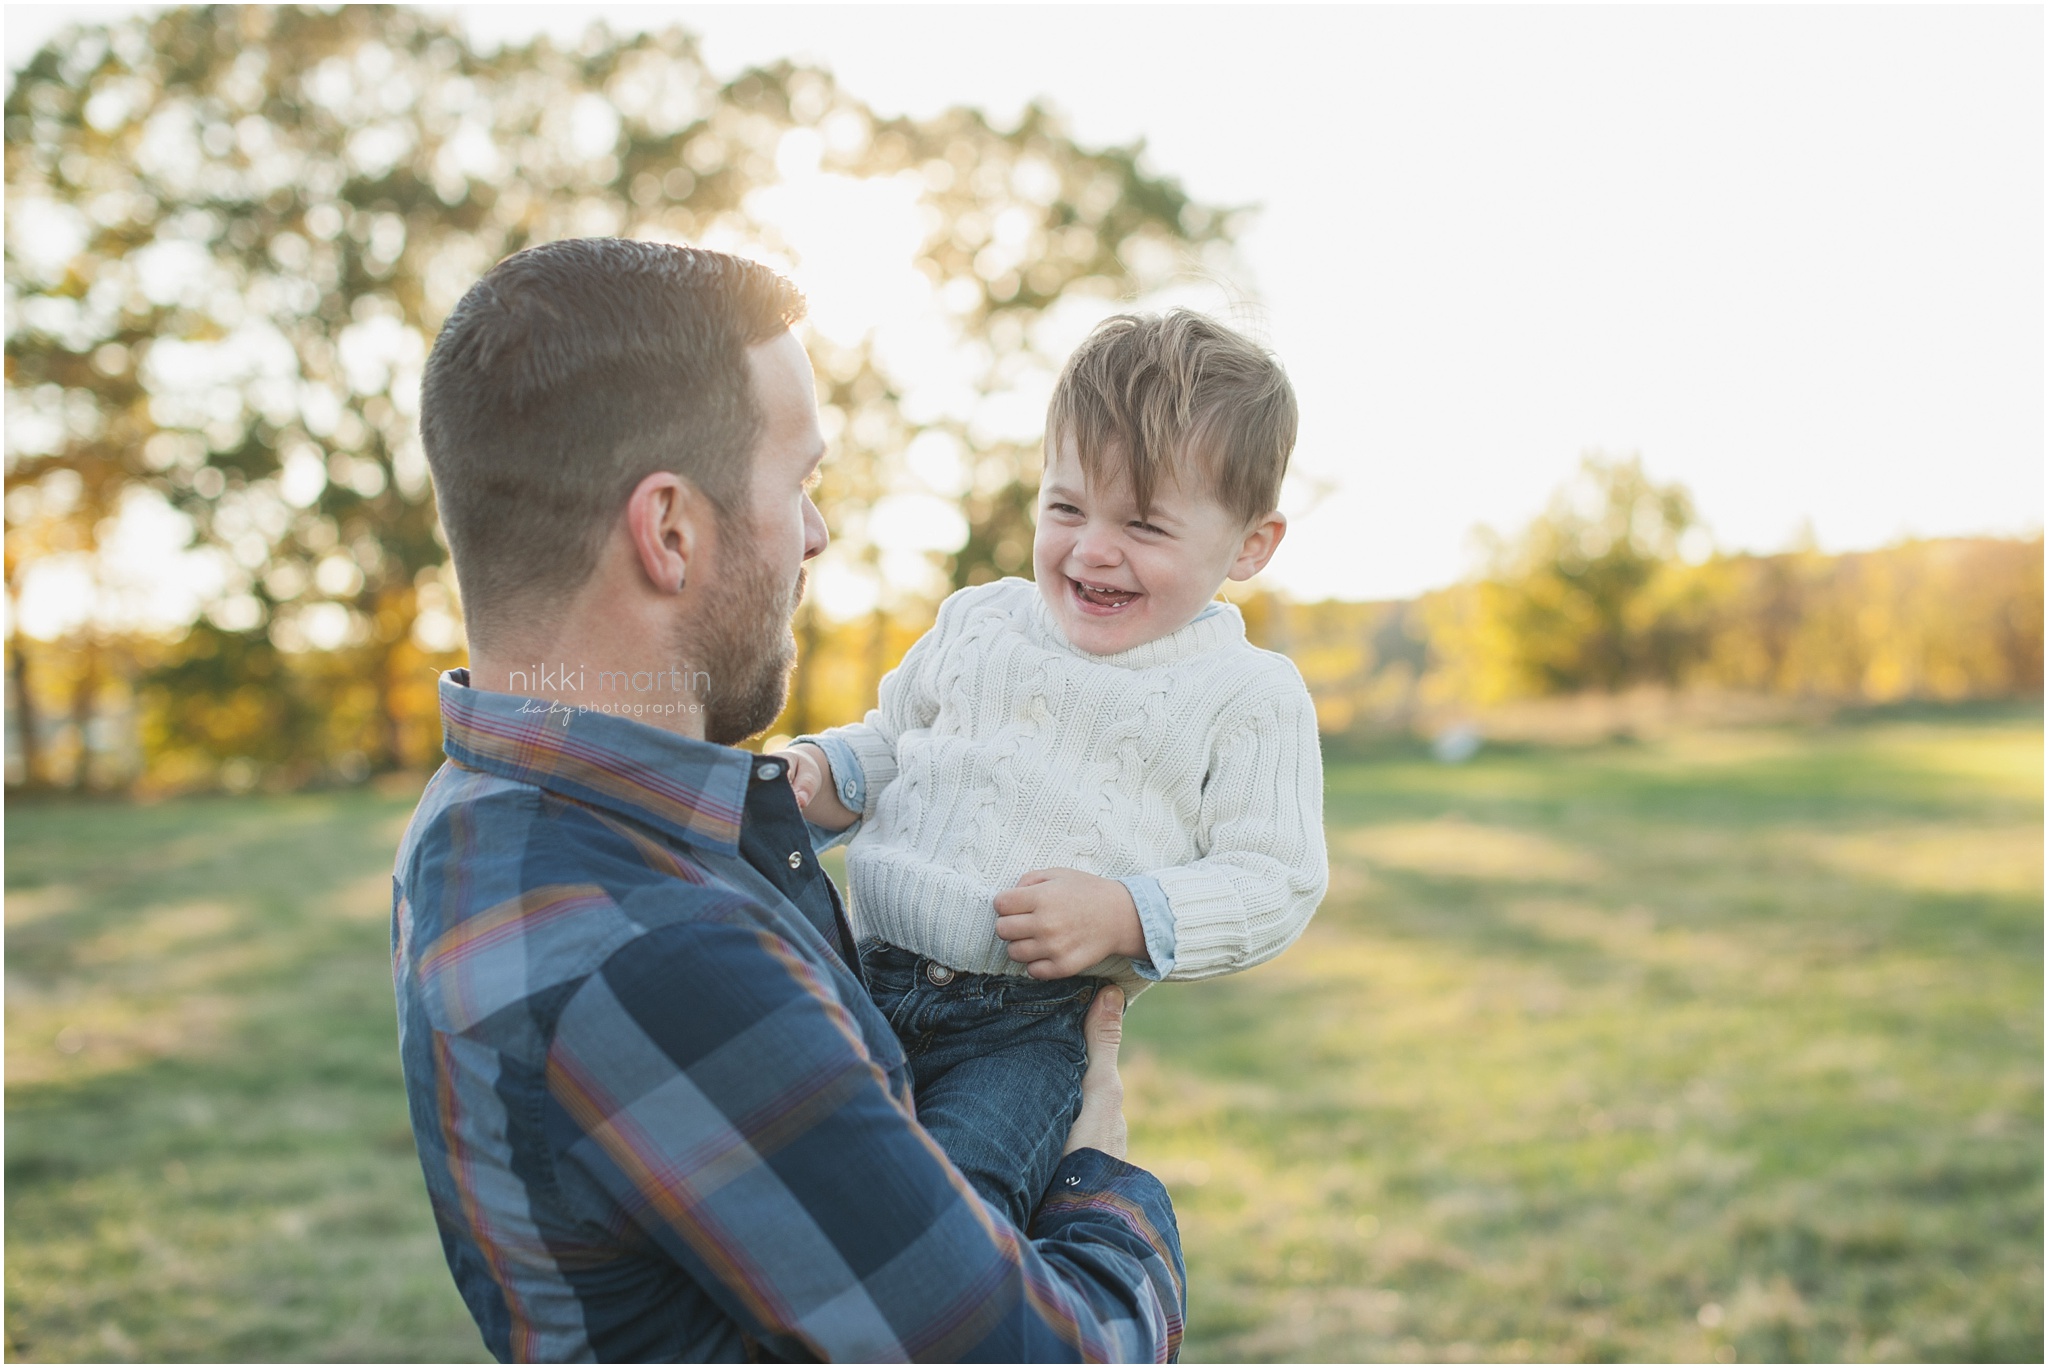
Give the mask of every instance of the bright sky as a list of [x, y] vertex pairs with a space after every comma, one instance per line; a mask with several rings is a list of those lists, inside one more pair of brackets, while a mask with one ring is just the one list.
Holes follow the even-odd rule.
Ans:
[[[1446, 583], [1469, 568], [1472, 525], [1519, 526], [1588, 451], [1640, 452], [1654, 476], [1686, 483], [1723, 548], [1780, 549], [1810, 523], [1822, 549], [1870, 547], [1901, 536], [2033, 531], [2043, 504], [2043, 42], [2039, 8], [1290, 8], [736, 7], [600, 5], [463, 7], [462, 18], [478, 41], [520, 40], [542, 28], [571, 39], [599, 15], [620, 30], [679, 22], [701, 34], [717, 71], [787, 55], [817, 61], [885, 115], [976, 103], [1001, 120], [1035, 95], [1051, 102], [1088, 144], [1146, 139], [1149, 163], [1209, 202], [1262, 206], [1242, 252], [1269, 336], [1293, 374], [1305, 414], [1291, 504], [1297, 523], [1268, 577], [1302, 598], [1398, 596]], [[822, 310], [859, 311], [862, 271], [815, 245], [807, 283]], [[10, 70], [61, 21], [33, 7], [7, 7]], [[133, 7], [72, 6], [96, 18]]]

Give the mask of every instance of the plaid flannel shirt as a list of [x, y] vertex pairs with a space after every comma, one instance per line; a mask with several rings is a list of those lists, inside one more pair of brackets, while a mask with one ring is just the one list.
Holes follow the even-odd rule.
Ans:
[[407, 1096], [428, 1191], [453, 1276], [491, 1351], [503, 1360], [1157, 1360], [1177, 1354], [1185, 1305], [1184, 1271], [1169, 1198], [1153, 1176], [1091, 1149], [1067, 1156], [1026, 1237], [981, 1201], [914, 1119], [902, 1049], [863, 989], [836, 891], [820, 869], [780, 763], [615, 717], [472, 689], [458, 670], [440, 684], [448, 761], [427, 788], [403, 840], [394, 878], [393, 965]]

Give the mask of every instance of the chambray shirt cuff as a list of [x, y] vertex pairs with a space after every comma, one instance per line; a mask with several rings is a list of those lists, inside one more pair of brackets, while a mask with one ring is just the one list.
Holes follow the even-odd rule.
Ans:
[[[798, 737], [792, 744], [807, 742], [816, 745], [824, 752], [831, 767], [838, 797], [844, 806], [856, 814], [864, 812], [866, 799], [866, 777], [864, 767], [853, 748], [842, 739], [833, 735], [806, 735]], [[820, 852], [848, 842], [860, 827], [861, 821], [857, 820], [842, 831], [829, 831], [813, 823], [807, 823], [815, 850]]]
[[1137, 909], [1147, 950], [1147, 958], [1132, 960], [1132, 968], [1141, 978], [1158, 982], [1171, 974], [1175, 963], [1176, 941], [1175, 926], [1168, 898], [1157, 880], [1149, 875], [1133, 875], [1119, 879], [1130, 892]]

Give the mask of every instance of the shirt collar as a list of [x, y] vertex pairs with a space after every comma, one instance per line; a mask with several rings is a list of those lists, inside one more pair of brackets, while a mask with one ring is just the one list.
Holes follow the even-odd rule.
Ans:
[[471, 687], [467, 669], [454, 669], [440, 676], [439, 691], [446, 754], [461, 765], [546, 789], [642, 821], [682, 840], [737, 854], [742, 811], [754, 757], [744, 751], [688, 738], [639, 722], [587, 709]]

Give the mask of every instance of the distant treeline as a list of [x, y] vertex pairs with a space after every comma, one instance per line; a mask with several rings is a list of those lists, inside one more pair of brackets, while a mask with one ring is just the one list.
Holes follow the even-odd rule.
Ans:
[[1293, 657], [1310, 685], [1325, 732], [1411, 729], [1429, 717], [1532, 697], [1628, 687], [1702, 688], [1842, 704], [2039, 697], [2043, 679], [2043, 542], [1984, 538], [1913, 541], [1877, 551], [1829, 556], [1812, 552], [1718, 557], [1668, 568], [1656, 590], [1660, 603], [1620, 636], [1638, 664], [1614, 679], [1575, 678], [1567, 667], [1571, 640], [1531, 636], [1525, 585], [1481, 580], [1401, 602], [1287, 604], [1263, 595], [1243, 604], [1253, 638]]
[[[1987, 538], [1917, 541], [1866, 553], [1720, 556], [1663, 566], [1609, 638], [1598, 614], [1536, 613], [1527, 581], [1484, 579], [1403, 601], [1295, 603], [1262, 591], [1238, 599], [1253, 641], [1291, 656], [1310, 685], [1325, 734], [1430, 731], [1446, 717], [1540, 696], [1657, 686], [1850, 704], [2040, 697], [2043, 680], [2043, 541]], [[89, 650], [44, 643], [38, 652], [36, 706], [21, 709], [18, 673], [8, 680], [9, 782], [22, 782], [21, 722], [34, 720], [37, 776], [45, 786], [158, 790], [353, 781], [369, 774], [371, 753], [397, 754], [408, 768], [428, 766], [440, 756], [433, 674], [461, 657], [408, 649], [398, 680], [378, 686], [348, 649], [286, 656], [241, 652], [239, 639], [202, 621], [182, 640], [98, 641]], [[833, 622], [806, 611], [797, 622], [802, 657], [788, 707], [772, 732], [788, 735], [857, 718], [873, 703], [876, 685], [928, 624], [928, 611]], [[89, 691], [99, 699], [89, 719], [65, 707], [67, 699]], [[1558, 619], [1579, 622], [1577, 638]]]

